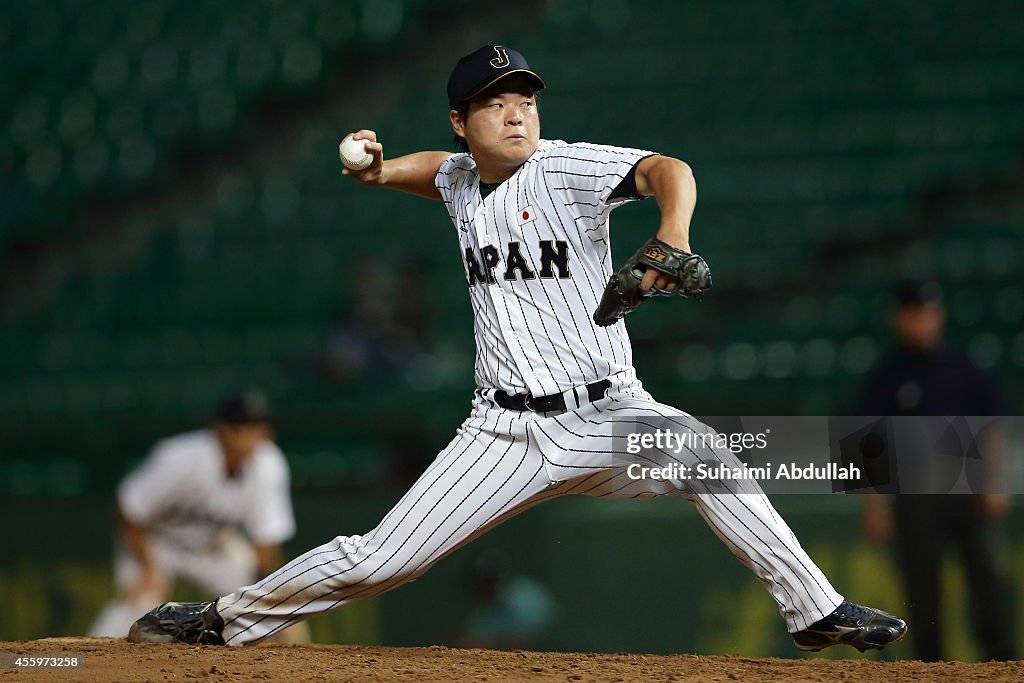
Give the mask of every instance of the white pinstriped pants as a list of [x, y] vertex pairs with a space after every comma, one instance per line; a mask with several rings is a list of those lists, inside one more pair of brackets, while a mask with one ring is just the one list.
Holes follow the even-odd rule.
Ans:
[[[298, 557], [268, 577], [218, 600], [218, 610], [225, 621], [224, 638], [233, 647], [258, 642], [295, 622], [386, 591], [419, 577], [441, 558], [513, 516], [548, 499], [571, 494], [626, 498], [681, 495], [688, 499], [731, 552], [760, 579], [775, 600], [790, 632], [799, 631], [831, 612], [843, 600], [801, 547], [794, 535], [756, 485], [747, 493], [722, 493], [700, 488], [700, 482], [678, 483], [629, 477], [621, 460], [613, 462], [611, 453], [622, 440], [612, 438], [613, 425], [627, 415], [641, 425], [649, 415], [659, 425], [667, 417], [681, 432], [687, 425], [704, 432], [706, 428], [687, 414], [653, 400], [629, 372], [614, 378], [605, 398], [572, 411], [557, 416], [504, 410], [479, 391], [471, 414], [448, 445], [376, 528], [362, 536], [341, 536]], [[672, 458], [691, 466], [698, 460], [739, 464], [730, 452], [708, 449], [697, 453], [685, 450]]]

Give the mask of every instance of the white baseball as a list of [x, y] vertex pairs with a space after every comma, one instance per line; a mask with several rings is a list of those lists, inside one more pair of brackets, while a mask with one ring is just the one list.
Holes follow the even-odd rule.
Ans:
[[357, 140], [353, 138], [353, 134], [348, 134], [341, 142], [339, 146], [339, 153], [340, 159], [345, 166], [351, 170], [359, 171], [368, 167], [373, 161], [373, 157], [372, 153], [366, 151], [364, 145], [367, 140]]

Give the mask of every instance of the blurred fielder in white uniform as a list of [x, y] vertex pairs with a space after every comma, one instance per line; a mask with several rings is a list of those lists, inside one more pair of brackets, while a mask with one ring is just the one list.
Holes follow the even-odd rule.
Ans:
[[221, 595], [276, 569], [281, 563], [280, 544], [293, 536], [296, 527], [289, 492], [290, 477], [287, 462], [280, 449], [273, 443], [267, 399], [257, 390], [226, 397], [219, 405], [211, 428], [167, 438], [156, 445], [146, 459], [118, 485], [116, 514], [120, 533], [113, 563], [118, 596], [106, 605], [89, 632], [93, 636], [124, 637], [135, 619], [150, 606], [167, 599], [178, 576], [213, 595]]

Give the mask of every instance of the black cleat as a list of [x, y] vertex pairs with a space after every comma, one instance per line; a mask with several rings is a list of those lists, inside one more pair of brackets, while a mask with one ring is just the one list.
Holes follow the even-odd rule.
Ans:
[[840, 644], [848, 644], [863, 652], [869, 649], [883, 649], [886, 645], [901, 640], [907, 632], [907, 626], [904, 621], [890, 614], [871, 608], [845, 601], [831, 613], [804, 630], [792, 634], [797, 648], [804, 651], [819, 651], [830, 646]]
[[127, 639], [132, 642], [161, 643], [181, 642], [190, 644], [225, 645], [221, 632], [225, 623], [216, 610], [216, 601], [203, 603], [183, 603], [167, 602], [149, 612], [137, 620], [132, 626]]

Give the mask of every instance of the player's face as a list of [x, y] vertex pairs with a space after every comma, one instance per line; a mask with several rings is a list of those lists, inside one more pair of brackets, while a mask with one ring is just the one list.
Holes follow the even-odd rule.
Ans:
[[945, 313], [943, 307], [937, 304], [925, 304], [914, 306], [904, 306], [899, 308], [896, 313], [895, 320], [896, 331], [904, 345], [917, 350], [927, 351], [936, 347], [941, 342], [945, 319]]
[[269, 425], [261, 423], [252, 423], [250, 424], [219, 424], [216, 430], [226, 457], [229, 471], [233, 471], [248, 459], [263, 442], [273, 439], [273, 433]]
[[528, 81], [517, 76], [501, 80], [495, 87], [472, 99], [465, 120], [458, 119], [457, 112], [452, 111], [452, 123], [454, 131], [464, 138], [483, 176], [489, 171], [497, 171], [501, 177], [496, 180], [504, 180], [535, 152], [539, 142], [540, 128], [539, 116], [533, 90]]

